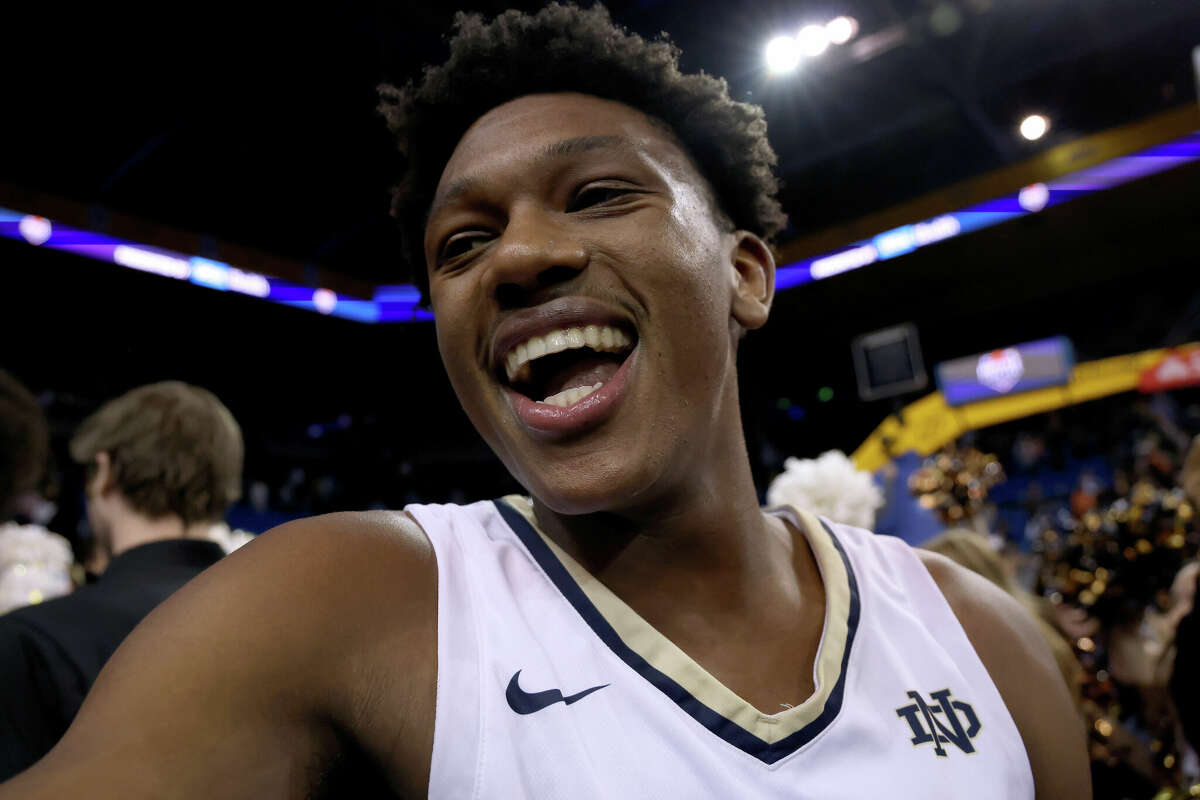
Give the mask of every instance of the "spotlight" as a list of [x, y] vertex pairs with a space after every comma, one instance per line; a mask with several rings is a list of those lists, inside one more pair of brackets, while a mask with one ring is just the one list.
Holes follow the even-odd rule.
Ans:
[[798, 32], [795, 40], [803, 56], [814, 57], [821, 55], [828, 47], [830, 43], [830, 38], [824, 26], [816, 25], [807, 25]]
[[767, 44], [765, 55], [767, 66], [769, 71], [776, 74], [791, 72], [799, 65], [801, 54], [796, 38], [789, 36], [777, 36]]
[[845, 44], [854, 37], [858, 30], [858, 24], [856, 20], [847, 16], [838, 16], [825, 25], [825, 31], [829, 40], [832, 44], [839, 45]]
[[1023, 137], [1030, 141], [1035, 141], [1043, 137], [1050, 127], [1050, 122], [1045, 116], [1038, 114], [1033, 114], [1024, 118], [1020, 124], [1020, 132]]

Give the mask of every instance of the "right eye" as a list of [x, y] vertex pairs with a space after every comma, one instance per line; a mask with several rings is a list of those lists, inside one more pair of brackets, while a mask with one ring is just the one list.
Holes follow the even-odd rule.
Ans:
[[455, 235], [449, 239], [443, 247], [439, 258], [439, 262], [446, 262], [471, 252], [488, 243], [492, 235], [482, 231], [467, 231]]

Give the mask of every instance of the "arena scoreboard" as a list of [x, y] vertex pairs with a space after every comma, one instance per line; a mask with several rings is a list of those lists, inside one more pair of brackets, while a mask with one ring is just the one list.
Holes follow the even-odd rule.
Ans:
[[1060, 336], [1016, 345], [939, 363], [935, 370], [937, 384], [948, 406], [959, 406], [1000, 396], [1067, 384], [1070, 380], [1075, 361], [1073, 346], [1068, 338]]

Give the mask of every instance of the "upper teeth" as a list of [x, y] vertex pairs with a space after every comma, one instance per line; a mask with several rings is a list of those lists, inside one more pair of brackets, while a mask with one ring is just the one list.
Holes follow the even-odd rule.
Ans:
[[568, 350], [586, 347], [602, 352], [620, 352], [631, 347], [632, 341], [627, 334], [615, 327], [604, 325], [588, 325], [583, 327], [571, 327], [549, 332], [543, 335], [531, 337], [508, 352], [505, 363], [507, 377], [510, 382], [517, 378], [525, 379], [529, 377], [528, 363], [543, 356]]

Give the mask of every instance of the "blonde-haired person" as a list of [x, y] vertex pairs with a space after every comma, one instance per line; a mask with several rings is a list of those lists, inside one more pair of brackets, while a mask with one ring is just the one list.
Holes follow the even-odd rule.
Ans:
[[230, 412], [210, 391], [174, 380], [139, 387], [109, 402], [84, 421], [70, 443], [71, 458], [85, 467], [88, 516], [93, 532], [110, 557], [144, 542], [185, 538], [206, 538], [211, 525], [221, 519], [230, 505], [240, 497], [243, 448], [241, 430]]
[[108, 402], [84, 421], [70, 443], [71, 457], [85, 468], [87, 516], [106, 567], [100, 579], [65, 597], [0, 616], [0, 781], [30, 765], [51, 748], [70, 723], [104, 663], [133, 628], [163, 600], [225, 554], [220, 545], [210, 539], [210, 531], [240, 494], [243, 448], [241, 430], [228, 409], [209, 391], [172, 380], [140, 387]]
[[983, 535], [972, 530], [956, 528], [944, 532], [922, 544], [922, 548], [938, 553], [982, 576], [1020, 602], [1030, 613], [1050, 647], [1064, 679], [1073, 697], [1078, 697], [1083, 679], [1083, 670], [1069, 643], [1046, 618], [1038, 598], [1018, 584], [1009, 573], [1001, 556]]

